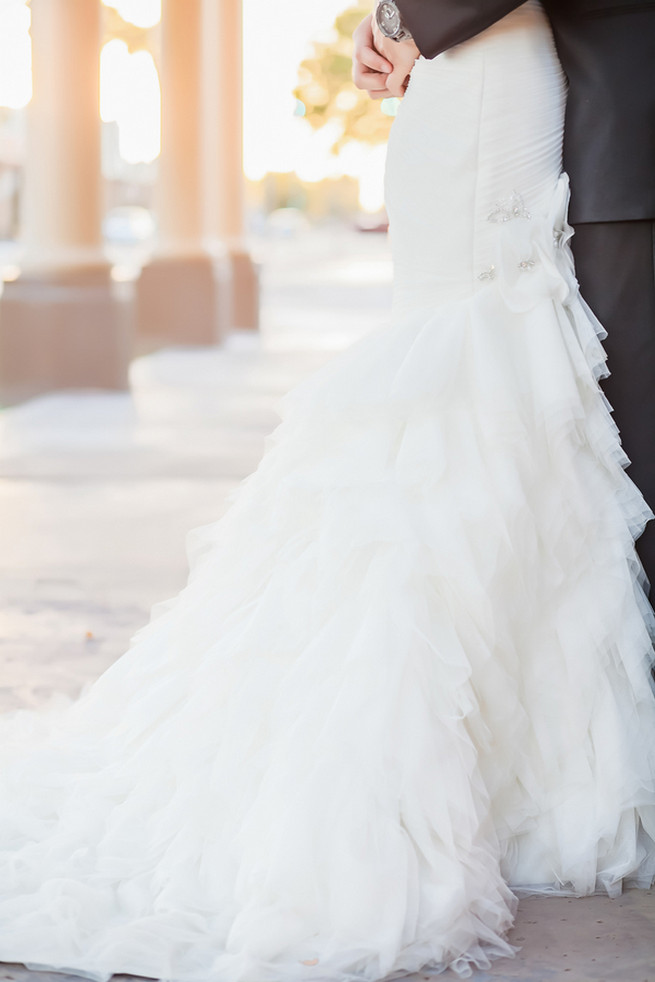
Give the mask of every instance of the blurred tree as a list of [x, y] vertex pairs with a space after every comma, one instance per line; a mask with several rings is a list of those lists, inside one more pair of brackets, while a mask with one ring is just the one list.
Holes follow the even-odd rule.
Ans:
[[327, 122], [340, 124], [330, 151], [336, 154], [349, 142], [358, 141], [373, 145], [387, 141], [391, 119], [398, 101], [391, 99], [381, 101], [371, 100], [368, 94], [357, 89], [352, 82], [352, 34], [357, 25], [371, 10], [371, 0], [367, 0], [350, 7], [337, 17], [333, 29], [333, 36], [329, 41], [313, 42], [311, 55], [299, 65], [299, 83], [293, 94], [303, 104], [305, 116], [314, 129], [321, 129]]
[[148, 50], [152, 52], [154, 39], [152, 29], [142, 28], [124, 20], [115, 8], [103, 6], [103, 44], [110, 40], [117, 39], [124, 41], [131, 53], [138, 50]]

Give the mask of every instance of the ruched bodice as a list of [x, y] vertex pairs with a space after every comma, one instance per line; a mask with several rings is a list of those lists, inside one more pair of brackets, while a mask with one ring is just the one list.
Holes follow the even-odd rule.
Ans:
[[385, 191], [394, 261], [394, 309], [399, 315], [424, 302], [427, 308], [448, 299], [463, 299], [484, 286], [486, 281], [479, 278], [492, 264], [498, 230], [488, 217], [514, 194], [520, 195], [536, 217], [548, 215], [554, 187], [561, 173], [561, 155], [566, 83], [555, 50], [548, 21], [539, 3], [534, 0], [522, 6], [472, 40], [433, 59], [419, 58], [412, 72], [409, 87], [393, 125], [388, 150]]

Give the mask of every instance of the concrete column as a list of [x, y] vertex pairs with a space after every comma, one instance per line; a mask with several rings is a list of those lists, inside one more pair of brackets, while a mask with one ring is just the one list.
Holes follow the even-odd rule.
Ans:
[[231, 274], [232, 290], [231, 301], [233, 325], [237, 327], [257, 328], [259, 324], [259, 299], [258, 270], [245, 245], [245, 223], [243, 157], [243, 63], [242, 0], [204, 0], [204, 60], [205, 76], [204, 129], [206, 136], [204, 181], [206, 186], [207, 206], [205, 231], [209, 240], [227, 253]]
[[24, 251], [19, 278], [4, 285], [0, 305], [0, 399], [7, 404], [53, 388], [72, 387], [126, 388], [131, 344], [131, 306], [128, 285], [113, 283], [110, 265], [103, 256], [101, 226], [102, 213], [101, 138], [99, 111], [99, 58], [101, 38], [101, 0], [32, 0], [33, 97], [27, 113], [27, 150], [21, 230]]
[[138, 334], [142, 347], [165, 343], [211, 344], [221, 340], [228, 328], [227, 289], [224, 282], [225, 268], [207, 249], [204, 242], [205, 212], [202, 159], [203, 149], [203, 74], [202, 70], [203, 0], [162, 0], [160, 79], [162, 96], [162, 145], [157, 186], [157, 211], [160, 233], [159, 245], [155, 257], [143, 268], [138, 287]]

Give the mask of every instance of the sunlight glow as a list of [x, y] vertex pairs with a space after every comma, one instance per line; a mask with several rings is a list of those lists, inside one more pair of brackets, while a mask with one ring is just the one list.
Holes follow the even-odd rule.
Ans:
[[149, 52], [142, 50], [130, 53], [125, 42], [115, 39], [105, 44], [102, 50], [100, 68], [100, 108], [102, 121], [116, 121], [119, 133], [119, 151], [122, 158], [129, 163], [152, 162], [160, 153], [160, 88], [158, 75], [153, 58]]
[[105, 5], [114, 8], [125, 21], [131, 23], [140, 28], [151, 28], [161, 20], [161, 0], [102, 0]]
[[31, 64], [31, 43], [29, 35], [30, 19], [30, 11], [23, 0], [0, 0], [0, 17], [2, 21], [2, 28], [0, 32], [0, 106], [16, 109], [22, 108], [30, 101], [32, 93]]
[[[360, 186], [360, 204], [364, 210], [375, 212], [382, 206], [382, 179], [386, 148], [353, 145], [334, 157], [329, 148], [336, 130], [330, 122], [322, 131], [314, 131], [302, 114], [292, 93], [298, 81], [298, 65], [311, 52], [311, 41], [329, 39], [335, 17], [349, 6], [348, 0], [275, 0], [244, 0], [244, 169], [249, 180], [260, 180], [268, 171], [295, 172], [305, 181], [314, 181], [345, 175], [357, 178]], [[356, 97], [345, 91], [339, 99], [346, 104]]]
[[[292, 94], [298, 80], [298, 65], [311, 49], [311, 41], [329, 37], [335, 16], [348, 6], [348, 0], [323, 0], [320, 4], [303, 0], [244, 0], [244, 166], [247, 177], [257, 181], [269, 172], [296, 172], [303, 180], [312, 182], [347, 175], [360, 181], [360, 202], [363, 208], [374, 211], [381, 207], [384, 148], [350, 145], [337, 157], [329, 149], [338, 124], [329, 123], [322, 131], [315, 132], [304, 117], [304, 106]], [[101, 57], [101, 119], [117, 123], [120, 156], [129, 163], [151, 162], [160, 152], [160, 83], [153, 59], [148, 51], [129, 52], [124, 42], [115, 38], [104, 46]], [[30, 11], [26, 0], [0, 0], [0, 105], [20, 110], [31, 98], [31, 76]], [[102, 0], [128, 21], [145, 29], [160, 21], [162, 0]], [[339, 98], [342, 109], [353, 103], [355, 94], [344, 91]], [[392, 115], [396, 108], [395, 100], [386, 100], [382, 109]]]

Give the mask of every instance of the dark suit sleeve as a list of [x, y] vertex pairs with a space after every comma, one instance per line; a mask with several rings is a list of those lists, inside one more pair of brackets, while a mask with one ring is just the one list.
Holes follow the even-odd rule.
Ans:
[[404, 24], [410, 31], [421, 54], [427, 58], [431, 58], [481, 32], [522, 4], [523, 0], [396, 0]]

